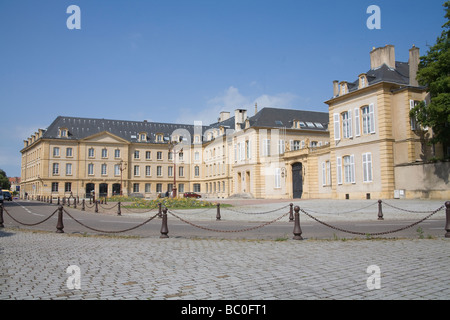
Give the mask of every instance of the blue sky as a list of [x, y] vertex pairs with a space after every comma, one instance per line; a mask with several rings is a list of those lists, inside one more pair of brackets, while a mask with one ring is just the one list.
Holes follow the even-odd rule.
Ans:
[[[0, 0], [0, 103], [2, 114], [0, 153], [0, 167], [10, 176], [20, 176], [20, 153], [24, 140], [40, 128], [46, 129], [58, 115], [130, 120], [142, 120], [193, 124], [194, 119], [209, 123], [216, 121], [219, 111], [233, 111], [237, 108], [247, 108], [252, 116], [256, 101], [259, 108], [268, 107], [289, 108], [327, 112], [325, 101], [332, 96], [332, 80], [354, 80], [361, 73], [370, 69], [369, 53], [372, 48], [392, 44], [396, 50], [396, 61], [408, 61], [408, 49], [414, 44], [425, 54], [428, 46], [434, 44], [444, 22], [443, 0], [418, 1], [414, 0], [346, 0], [338, 1], [266, 0], [94, 0], [41, 0]], [[365, 24], [370, 15], [365, 12], [370, 5], [378, 5], [381, 10], [381, 30], [369, 30]], [[70, 5], [78, 5], [81, 10], [81, 30], [68, 30], [66, 22], [70, 15], [66, 11]]]

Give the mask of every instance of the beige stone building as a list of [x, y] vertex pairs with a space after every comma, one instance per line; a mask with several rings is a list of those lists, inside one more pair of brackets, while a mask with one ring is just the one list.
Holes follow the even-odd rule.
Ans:
[[395, 47], [389, 45], [370, 51], [370, 70], [358, 75], [356, 81], [333, 81], [333, 97], [325, 102], [329, 107], [328, 113], [276, 108], [262, 108], [251, 116], [243, 109], [221, 113], [216, 123], [205, 125], [198, 121], [192, 125], [68, 117], [59, 117], [45, 130], [41, 129], [25, 141], [22, 152], [22, 170], [21, 195], [39, 196], [89, 196], [93, 192], [100, 196], [111, 196], [117, 194], [138, 195], [149, 199], [177, 188], [179, 196], [186, 192], [198, 192], [205, 198], [251, 197], [256, 198], [324, 198], [347, 199], [422, 198], [450, 199], [450, 162], [428, 163], [430, 158], [442, 158], [444, 154], [440, 146], [431, 146], [427, 143], [432, 131], [419, 126], [409, 116], [409, 110], [419, 101], [428, 100], [426, 88], [417, 85], [416, 76], [419, 59], [419, 48], [411, 48], [408, 62], [395, 61]]

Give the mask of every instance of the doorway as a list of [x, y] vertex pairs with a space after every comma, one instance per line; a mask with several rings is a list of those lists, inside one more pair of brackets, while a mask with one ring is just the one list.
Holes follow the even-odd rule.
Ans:
[[294, 163], [292, 166], [292, 174], [293, 194], [293, 198], [296, 199], [301, 199], [303, 191], [303, 178], [302, 174], [303, 172], [302, 163]]

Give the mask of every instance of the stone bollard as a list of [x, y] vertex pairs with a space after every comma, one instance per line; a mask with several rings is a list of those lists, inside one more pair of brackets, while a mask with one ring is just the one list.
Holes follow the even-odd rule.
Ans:
[[384, 220], [383, 216], [382, 207], [382, 200], [378, 200], [378, 220]]
[[76, 210], [77, 206], [77, 202], [75, 197], [74, 199], [74, 207]]
[[0, 204], [0, 228], [3, 228], [4, 227], [3, 212], [3, 204]]
[[446, 211], [446, 224], [445, 229], [446, 231], [445, 238], [450, 238], [450, 201], [446, 201], [445, 203]]
[[85, 211], [85, 199], [83, 199], [82, 202], [82, 209], [80, 210]]
[[120, 216], [121, 216], [121, 203], [119, 200], [118, 205], [117, 215]]
[[295, 212], [294, 217], [295, 215], [294, 222], [294, 229], [293, 233], [294, 235], [293, 239], [296, 240], [303, 240], [302, 235], [301, 237], [302, 231], [300, 225], [300, 218], [299, 214], [300, 208], [299, 206], [295, 206], [294, 210]]
[[168, 234], [167, 217], [167, 208], [164, 208], [162, 217], [162, 221], [161, 232], [160, 230], [161, 235], [160, 238], [169, 238]]
[[220, 203], [217, 203], [217, 208], [216, 221], [220, 221], [221, 220], [220, 207]]
[[57, 227], [56, 225], [57, 230], [56, 233], [64, 233], [63, 228], [64, 228], [63, 221], [63, 207], [61, 204], [58, 208], [58, 216]]
[[293, 222], [294, 220], [293, 209], [293, 205], [294, 204], [290, 203], [289, 219], [289, 222]]
[[98, 202], [100, 201], [97, 201], [99, 200], [95, 201], [95, 212], [98, 213]]

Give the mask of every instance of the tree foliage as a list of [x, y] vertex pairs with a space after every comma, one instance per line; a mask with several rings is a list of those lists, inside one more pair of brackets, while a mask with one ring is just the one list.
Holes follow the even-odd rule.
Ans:
[[11, 185], [9, 180], [4, 170], [0, 169], [0, 188], [3, 189], [7, 189], [9, 190]]
[[424, 127], [429, 127], [433, 129], [433, 136], [430, 141], [432, 143], [442, 143], [444, 147], [450, 145], [450, 42], [449, 38], [450, 34], [450, 1], [446, 1], [443, 5], [445, 9], [447, 22], [442, 27], [443, 31], [437, 39], [436, 44], [430, 47], [426, 56], [421, 56], [417, 76], [417, 80], [420, 85], [427, 87], [431, 97], [431, 102], [427, 105], [423, 102], [419, 104], [411, 110], [410, 116], [415, 117], [417, 122]]

